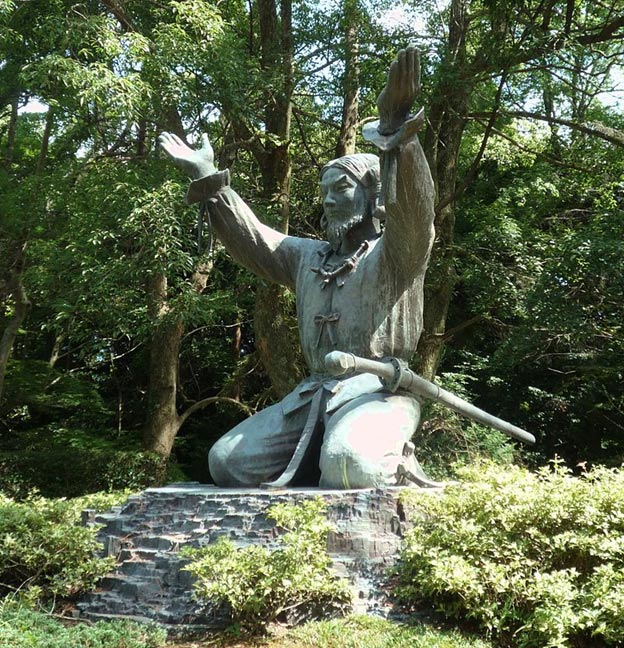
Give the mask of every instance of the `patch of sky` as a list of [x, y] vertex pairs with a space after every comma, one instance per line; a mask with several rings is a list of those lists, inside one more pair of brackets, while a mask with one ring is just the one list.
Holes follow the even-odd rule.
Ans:
[[598, 93], [597, 98], [602, 104], [620, 111], [624, 110], [624, 66], [618, 66], [611, 69], [611, 88], [604, 92]]

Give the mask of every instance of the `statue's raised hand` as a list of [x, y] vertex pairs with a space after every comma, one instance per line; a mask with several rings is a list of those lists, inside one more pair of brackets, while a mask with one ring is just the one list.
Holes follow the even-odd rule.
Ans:
[[158, 137], [158, 142], [165, 152], [173, 161], [178, 166], [184, 170], [194, 179], [200, 178], [216, 172], [216, 168], [214, 164], [214, 153], [206, 134], [202, 135], [201, 142], [201, 148], [196, 150], [191, 148], [179, 137], [172, 133], [164, 132]]
[[400, 50], [389, 71], [386, 85], [377, 100], [380, 121], [378, 127], [379, 134], [389, 135], [399, 130], [408, 116], [416, 97], [420, 91], [420, 63], [418, 51], [414, 47], [409, 47], [404, 50]]

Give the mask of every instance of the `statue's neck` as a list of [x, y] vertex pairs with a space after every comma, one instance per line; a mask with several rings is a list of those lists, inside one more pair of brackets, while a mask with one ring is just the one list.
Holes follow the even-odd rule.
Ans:
[[380, 233], [378, 228], [375, 224], [372, 219], [368, 218], [356, 225], [347, 232], [342, 235], [338, 249], [333, 251], [340, 256], [349, 256], [357, 252], [365, 241], [370, 241], [378, 237]]

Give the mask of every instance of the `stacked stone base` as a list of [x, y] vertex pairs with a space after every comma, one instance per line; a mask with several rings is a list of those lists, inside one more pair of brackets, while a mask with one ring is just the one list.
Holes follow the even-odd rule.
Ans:
[[266, 515], [268, 508], [277, 503], [295, 503], [318, 496], [328, 503], [328, 517], [336, 529], [328, 537], [328, 549], [337, 574], [348, 579], [354, 589], [355, 611], [384, 613], [389, 605], [384, 592], [385, 574], [396, 558], [406, 523], [398, 497], [402, 489], [331, 491], [315, 489], [291, 489], [282, 491], [221, 489], [205, 485], [184, 483], [146, 490], [106, 515], [96, 515], [91, 510], [84, 513], [84, 523], [103, 525], [99, 533], [103, 546], [103, 555], [116, 557], [117, 569], [102, 581], [99, 588], [78, 603], [80, 616], [91, 620], [121, 618], [158, 623], [173, 631], [222, 629], [229, 624], [224, 610], [209, 604], [199, 603], [192, 597], [193, 577], [182, 568], [189, 562], [178, 554], [182, 547], [201, 547], [225, 535], [241, 547], [254, 543], [273, 546], [280, 532]]

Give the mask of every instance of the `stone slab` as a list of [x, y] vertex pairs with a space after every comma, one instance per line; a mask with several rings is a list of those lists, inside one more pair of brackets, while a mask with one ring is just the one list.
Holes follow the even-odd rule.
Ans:
[[199, 628], [221, 629], [229, 623], [222, 610], [195, 601], [192, 595], [192, 576], [182, 569], [187, 561], [178, 555], [181, 548], [203, 546], [222, 536], [230, 537], [240, 547], [252, 544], [274, 545], [280, 532], [265, 513], [275, 503], [296, 503], [319, 496], [328, 504], [328, 518], [335, 528], [329, 535], [327, 544], [335, 572], [349, 580], [354, 592], [355, 612], [384, 614], [389, 607], [383, 587], [387, 570], [396, 560], [407, 522], [398, 498], [403, 488], [355, 490], [330, 490], [298, 488], [283, 490], [246, 489], [227, 489], [196, 483], [181, 483], [148, 490], [130, 497], [124, 505], [104, 514], [87, 511], [83, 512], [83, 523], [102, 525], [97, 535], [102, 544], [102, 555], [116, 557], [117, 571], [102, 580], [99, 588], [78, 602], [79, 616], [90, 619], [129, 617], [154, 621], [172, 630]]

